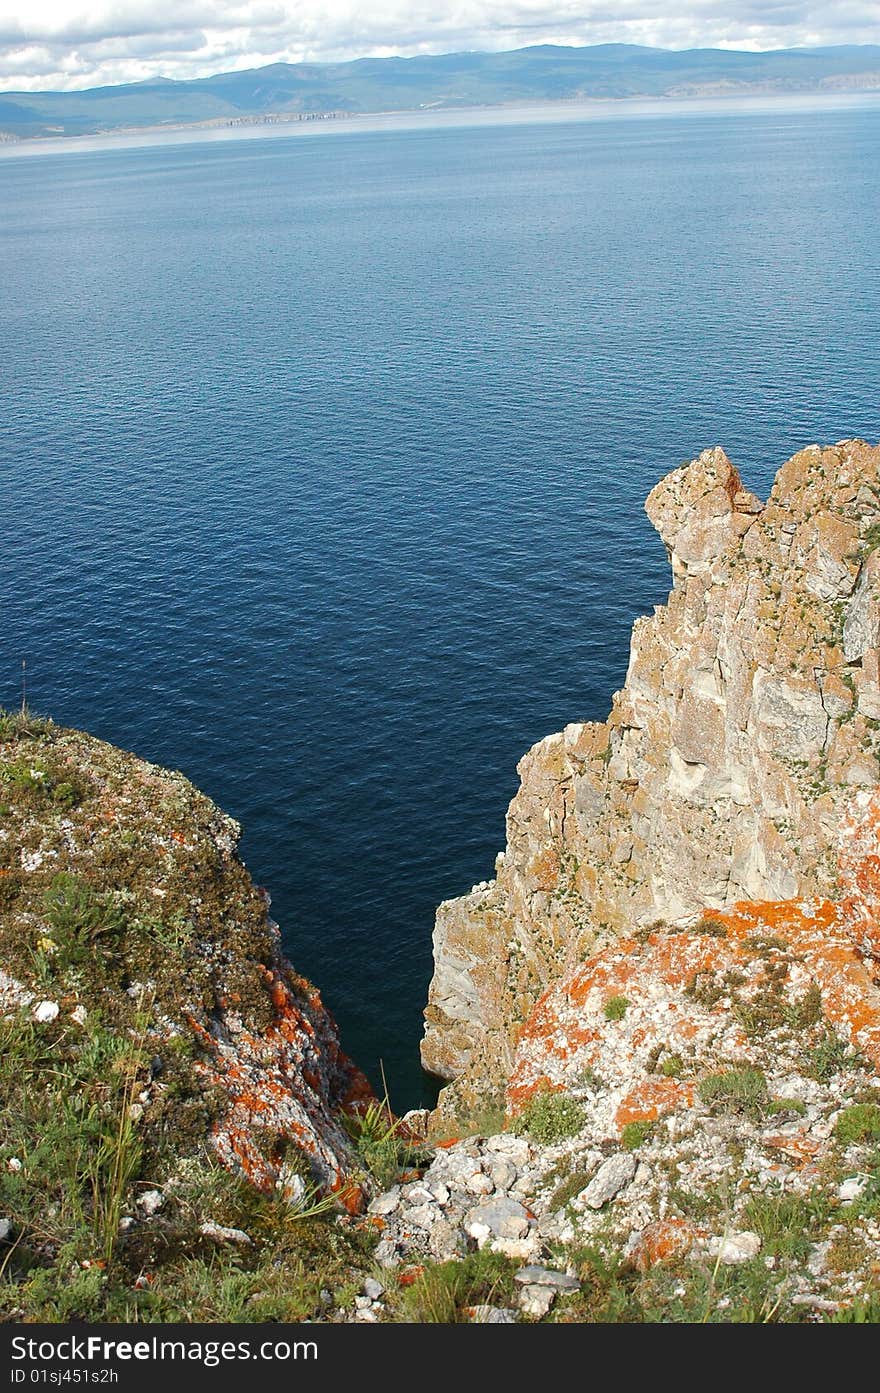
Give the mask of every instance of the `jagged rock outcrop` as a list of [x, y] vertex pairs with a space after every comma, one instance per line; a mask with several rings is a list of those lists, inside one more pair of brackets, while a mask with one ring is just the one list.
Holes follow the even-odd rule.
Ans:
[[747, 491], [723, 450], [713, 449], [667, 476], [651, 493], [645, 506], [669, 553], [674, 585], [667, 604], [634, 624], [627, 680], [603, 724], [573, 724], [539, 742], [518, 765], [522, 784], [507, 813], [507, 846], [496, 863], [496, 878], [439, 907], [434, 941], [435, 963], [421, 1054], [425, 1068], [454, 1083], [441, 1094], [440, 1116], [477, 1110], [492, 1096], [501, 1101], [505, 1082], [516, 1068], [519, 1034], [537, 999], [619, 935], [687, 924], [742, 902], [833, 900], [839, 895], [839, 832], [852, 818], [856, 797], [879, 783], [880, 449], [848, 441], [801, 451], [781, 468], [765, 505]]
[[68, 1047], [113, 1049], [113, 1041], [129, 1042], [138, 1074], [133, 1116], [146, 1150], [168, 1159], [196, 1154], [207, 1142], [227, 1167], [244, 1175], [263, 1191], [281, 1191], [293, 1201], [314, 1187], [333, 1190], [355, 1208], [363, 1202], [360, 1189], [349, 1182], [356, 1161], [340, 1115], [372, 1096], [368, 1083], [340, 1049], [336, 1028], [316, 989], [286, 962], [266, 894], [254, 885], [236, 854], [240, 828], [181, 775], [156, 767], [82, 733], [56, 728], [53, 723], [3, 715], [0, 719], [0, 1017], [17, 1013], [65, 1036]]

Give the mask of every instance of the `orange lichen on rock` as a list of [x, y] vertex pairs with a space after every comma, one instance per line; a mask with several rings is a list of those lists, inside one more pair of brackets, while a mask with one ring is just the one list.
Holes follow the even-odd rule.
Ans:
[[[752, 1060], [760, 1037], [787, 1028], [812, 1029], [821, 1020], [880, 1070], [880, 998], [871, 957], [880, 939], [880, 793], [857, 793], [840, 832], [840, 898], [742, 901], [684, 925], [658, 927], [637, 939], [618, 939], [542, 996], [521, 1030], [507, 1087], [507, 1107], [514, 1116], [535, 1093], [546, 1090], [578, 1092], [584, 1078], [599, 1076], [607, 1089], [607, 1119], [618, 1132], [630, 1122], [653, 1121], [667, 1112], [692, 1107], [700, 1078], [719, 1068], [719, 1061]], [[604, 1007], [613, 995], [625, 995], [628, 1005], [620, 1019], [607, 1020]], [[804, 1163], [814, 1153], [791, 1139], [786, 1149]], [[686, 1077], [682, 1080], [680, 1054], [687, 1060]]]
[[616, 1127], [621, 1131], [627, 1125], [634, 1122], [651, 1122], [675, 1107], [690, 1107], [694, 1100], [694, 1087], [692, 1083], [679, 1081], [671, 1078], [648, 1076], [628, 1093], [618, 1107], [614, 1119]]
[[685, 1257], [699, 1240], [706, 1237], [706, 1231], [684, 1219], [674, 1217], [657, 1220], [649, 1224], [637, 1234], [632, 1242], [627, 1255], [630, 1262], [640, 1272], [645, 1273], [655, 1264]]
[[264, 975], [274, 1019], [260, 1034], [218, 1026], [213, 1034], [192, 1022], [211, 1058], [199, 1066], [212, 1086], [225, 1095], [227, 1104], [213, 1130], [213, 1141], [221, 1160], [263, 1191], [280, 1190], [294, 1199], [302, 1188], [296, 1163], [290, 1168], [289, 1148], [308, 1165], [315, 1182], [339, 1195], [340, 1203], [352, 1214], [364, 1212], [365, 1199], [362, 1189], [349, 1180], [354, 1161], [350, 1142], [340, 1123], [339, 1113], [352, 1110], [373, 1097], [369, 1083], [341, 1051], [334, 1023], [315, 990], [300, 991], [300, 980], [281, 963]]

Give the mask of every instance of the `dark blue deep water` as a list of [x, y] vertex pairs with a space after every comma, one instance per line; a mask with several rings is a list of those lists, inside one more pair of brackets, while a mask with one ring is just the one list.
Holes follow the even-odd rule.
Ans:
[[722, 443], [759, 492], [782, 460], [805, 443], [880, 434], [880, 105], [843, 109], [624, 118], [123, 148], [0, 160], [0, 476], [2, 483], [0, 702], [18, 702], [20, 659], [27, 658], [33, 706], [189, 775], [244, 824], [243, 856], [269, 890], [293, 960], [320, 983], [351, 1051], [376, 1077], [381, 1058], [398, 1109], [423, 1096], [417, 1053], [435, 903], [491, 874], [519, 757], [533, 741], [571, 720], [603, 717], [625, 671], [631, 620], [666, 595], [666, 557], [641, 512], [645, 493], [664, 472], [709, 444]]

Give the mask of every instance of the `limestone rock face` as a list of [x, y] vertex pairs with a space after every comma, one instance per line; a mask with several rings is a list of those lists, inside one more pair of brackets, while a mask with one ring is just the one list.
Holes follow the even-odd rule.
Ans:
[[312, 984], [297, 974], [282, 952], [278, 927], [270, 917], [268, 896], [254, 885], [236, 853], [240, 828], [180, 774], [160, 768], [79, 732], [0, 714], [0, 1016], [24, 1016], [87, 1047], [93, 1038], [142, 1041], [135, 1115], [142, 1143], [190, 1158], [212, 1148], [223, 1162], [265, 1191], [277, 1189], [294, 1201], [312, 1184], [337, 1191], [356, 1207], [363, 1199], [348, 1179], [356, 1164], [340, 1115], [371, 1095], [368, 1083], [342, 1052], [334, 1023]]
[[880, 572], [880, 448], [849, 440], [830, 447], [804, 449], [781, 467], [765, 505], [748, 492], [722, 449], [710, 449], [657, 484], [645, 506], [669, 553], [674, 583], [666, 605], [634, 623], [627, 678], [604, 724], [574, 724], [534, 745], [519, 764], [520, 788], [507, 813], [507, 847], [496, 863], [496, 878], [439, 907], [422, 1059], [426, 1069], [454, 1083], [441, 1094], [440, 1114], [464, 1113], [500, 1092], [512, 1066], [520, 1029], [539, 996], [619, 934], [690, 922], [743, 901], [804, 900], [838, 893], [839, 831], [860, 792], [878, 784]]

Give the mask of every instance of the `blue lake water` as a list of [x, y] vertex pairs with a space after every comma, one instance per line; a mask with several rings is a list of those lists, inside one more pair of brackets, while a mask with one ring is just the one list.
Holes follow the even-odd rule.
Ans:
[[666, 558], [641, 509], [659, 476], [708, 444], [722, 443], [759, 493], [783, 458], [809, 442], [880, 436], [879, 103], [854, 107], [621, 116], [614, 119], [337, 132], [331, 137], [173, 143], [0, 160], [0, 481], [3, 523], [0, 604], [0, 702], [18, 703], [20, 660], [27, 658], [32, 705], [188, 775], [244, 824], [243, 856], [269, 890], [294, 963], [319, 983], [351, 1051], [376, 1079], [383, 1059], [393, 1103], [402, 1110], [430, 1093], [417, 1065], [435, 903], [491, 875], [519, 757], [532, 742], [569, 721], [604, 717], [625, 672], [631, 621], [667, 594]]

